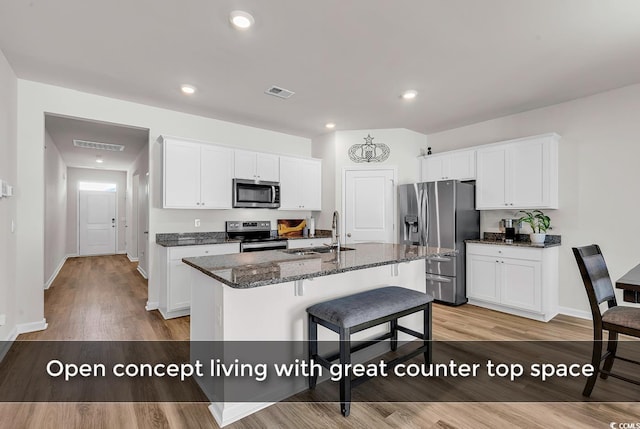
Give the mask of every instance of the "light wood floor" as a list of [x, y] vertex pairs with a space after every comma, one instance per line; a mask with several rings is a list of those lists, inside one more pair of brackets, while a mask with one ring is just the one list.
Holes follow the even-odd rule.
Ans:
[[[415, 428], [607, 428], [611, 422], [640, 422], [640, 405], [636, 403], [618, 403], [612, 404], [575, 402], [571, 403], [353, 403], [350, 417], [342, 418], [335, 403], [279, 403], [226, 427], [234, 429], [265, 428]], [[113, 256], [69, 259], [51, 288], [45, 292], [45, 316], [50, 327], [45, 331], [21, 335], [19, 339], [40, 340], [187, 340], [189, 335], [189, 317], [165, 321], [157, 311], [148, 312], [144, 310], [147, 294], [145, 282], [125, 256]], [[32, 403], [10, 404], [0, 404], [0, 428], [218, 428], [205, 404], [143, 403]], [[433, 314], [435, 340], [589, 340], [592, 336], [590, 322], [561, 315], [545, 324], [468, 305], [454, 308], [436, 305]], [[631, 388], [624, 382], [620, 389]]]

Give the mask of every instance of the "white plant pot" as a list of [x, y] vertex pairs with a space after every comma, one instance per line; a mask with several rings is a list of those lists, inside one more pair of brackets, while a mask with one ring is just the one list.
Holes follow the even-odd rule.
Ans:
[[530, 241], [534, 244], [544, 244], [545, 239], [546, 237], [546, 233], [532, 233], [528, 236], [530, 236]]

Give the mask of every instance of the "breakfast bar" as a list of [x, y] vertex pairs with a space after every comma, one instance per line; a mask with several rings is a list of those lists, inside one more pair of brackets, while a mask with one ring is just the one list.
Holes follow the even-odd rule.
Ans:
[[[377, 288], [393, 285], [425, 293], [425, 258], [450, 255], [452, 249], [373, 243], [354, 244], [337, 252], [334, 248], [296, 249], [189, 258], [182, 261], [192, 267], [191, 342], [231, 342], [280, 341], [301, 342], [307, 340], [307, 308], [320, 302]], [[212, 380], [199, 380], [200, 385], [211, 400], [210, 410], [220, 425], [226, 425], [273, 403], [273, 395], [268, 401], [242, 402], [217, 402], [215, 393], [221, 387], [211, 385]], [[304, 379], [278, 383], [279, 401], [307, 388]], [[424, 325], [420, 313], [403, 317], [403, 325], [419, 332]], [[380, 326], [359, 332], [352, 337], [355, 341], [369, 339], [379, 335], [384, 328]], [[318, 340], [335, 340], [335, 335], [324, 329], [318, 332]], [[397, 338], [402, 342], [411, 341], [412, 337], [402, 334]]]

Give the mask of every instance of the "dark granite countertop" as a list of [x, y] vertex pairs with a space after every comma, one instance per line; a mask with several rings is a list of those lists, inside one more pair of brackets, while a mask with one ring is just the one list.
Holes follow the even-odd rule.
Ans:
[[358, 270], [427, 258], [431, 256], [442, 256], [455, 252], [451, 249], [417, 246], [409, 246], [393, 244], [364, 243], [348, 246], [353, 249], [340, 252], [340, 260], [336, 261], [335, 253], [300, 255], [277, 250], [226, 255], [184, 258], [183, 262], [199, 270], [205, 274], [233, 288], [250, 288], [288, 282]]
[[195, 232], [193, 233], [162, 233], [156, 234], [156, 244], [165, 247], [192, 246], [195, 245], [206, 245], [230, 243], [239, 243], [241, 240], [233, 240], [226, 238], [226, 232]]
[[477, 239], [465, 240], [465, 243], [472, 243], [496, 245], [500, 245], [520, 247], [539, 248], [547, 248], [561, 245], [561, 235], [547, 235], [544, 244], [533, 244], [529, 239], [528, 234], [517, 234], [516, 239], [513, 243], [506, 243], [504, 240], [504, 233], [498, 233], [484, 232], [484, 239]]

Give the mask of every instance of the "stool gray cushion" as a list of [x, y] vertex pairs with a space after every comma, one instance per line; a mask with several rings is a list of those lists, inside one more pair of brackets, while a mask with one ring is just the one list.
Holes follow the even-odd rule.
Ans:
[[306, 309], [308, 313], [333, 324], [344, 328], [348, 328], [431, 302], [433, 298], [428, 294], [396, 286], [390, 286], [359, 293], [316, 304]]

